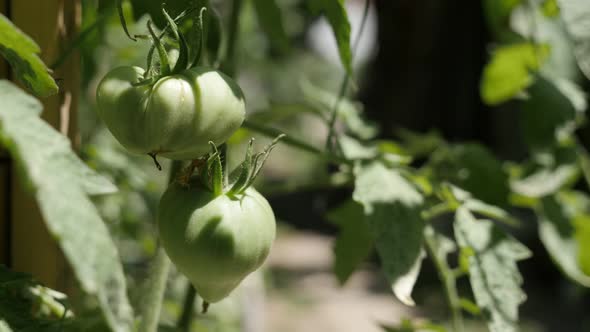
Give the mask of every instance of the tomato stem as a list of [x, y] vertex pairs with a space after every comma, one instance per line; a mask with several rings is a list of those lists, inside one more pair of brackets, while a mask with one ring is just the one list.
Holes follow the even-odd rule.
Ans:
[[137, 39], [132, 36], [131, 35], [129, 32], [124, 15], [122, 5], [123, 1], [121, 0], [117, 0], [117, 9], [120, 21], [124, 31], [129, 38], [134, 41], [137, 41]]
[[428, 254], [433, 262], [445, 292], [445, 296], [451, 312], [453, 327], [453, 331], [458, 332], [463, 332], [464, 330], [463, 316], [459, 297], [456, 285], [456, 277], [454, 272], [448, 265], [445, 259], [444, 259], [437, 254], [437, 246], [434, 231], [424, 231], [425, 241], [424, 241]]
[[148, 153], [148, 155], [152, 158], [154, 163], [159, 171], [163, 170], [162, 169], [161, 164], [158, 162], [157, 157], [157, 153]]
[[182, 312], [179, 318], [177, 323], [177, 327], [180, 331], [187, 332], [189, 331], [194, 312], [194, 303], [196, 300], [197, 294], [196, 290], [192, 284], [187, 280], [187, 285], [183, 307]]
[[206, 301], [203, 301], [202, 306], [202, 312], [200, 313], [204, 314], [207, 313], [208, 309], [210, 305], [210, 303]]
[[151, 19], [147, 24], [148, 29], [151, 36], [154, 44], [159, 56], [160, 60], [161, 74], [164, 75], [168, 75], [170, 72], [170, 68], [168, 56], [167, 52], [162, 44], [160, 38], [162, 37], [157, 36], [152, 26]]
[[[354, 162], [343, 157], [339, 156], [327, 151], [324, 151], [301, 140], [287, 135], [281, 141], [286, 144], [299, 149], [305, 151], [315, 154], [326, 160], [337, 163], [342, 164], [346, 164], [350, 165]], [[252, 121], [247, 120], [243, 122], [243, 127], [248, 129], [259, 133], [265, 136], [274, 138], [283, 133], [280, 130]]]
[[[326, 149], [331, 152], [336, 148], [340, 150], [340, 144], [338, 139], [335, 134], [335, 126], [341, 102], [345, 95], [352, 79], [351, 73], [346, 71], [343, 81], [342, 81], [338, 95], [333, 105], [329, 120], [328, 128], [329, 132], [326, 141]], [[365, 2], [361, 24], [352, 47], [351, 53], [351, 58], [353, 58], [358, 46], [366, 24], [370, 7], [370, 0], [365, 0]]]

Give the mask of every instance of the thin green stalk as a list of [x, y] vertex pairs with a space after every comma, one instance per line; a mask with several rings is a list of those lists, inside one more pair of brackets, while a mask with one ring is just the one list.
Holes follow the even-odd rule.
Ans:
[[185, 332], [189, 332], [194, 312], [194, 303], [196, 299], [197, 295], [196, 289], [189, 282], [187, 285], [182, 312], [177, 323], [177, 327], [179, 331]]
[[456, 286], [456, 276], [453, 270], [448, 265], [445, 259], [440, 257], [437, 255], [436, 246], [434, 235], [425, 233], [425, 242], [427, 251], [433, 262], [438, 273], [439, 278], [443, 286], [447, 303], [450, 307], [454, 332], [464, 332], [464, 326], [461, 306], [459, 297]]
[[[171, 263], [163, 248], [159, 247], [156, 255], [153, 261], [148, 278], [144, 284], [144, 288], [146, 295], [142, 302], [140, 309], [141, 315], [141, 319], [139, 331], [144, 332], [157, 332], [158, 324], [168, 276]], [[171, 165], [169, 175], [169, 183], [173, 182], [176, 174], [182, 169], [182, 161], [174, 161]]]
[[[351, 74], [348, 72], [346, 72], [343, 80], [340, 86], [338, 96], [332, 108], [329, 120], [328, 127], [329, 130], [328, 135], [326, 142], [326, 147], [328, 151], [332, 151], [333, 146], [333, 142], [335, 134], [335, 125], [337, 118], [339, 108], [342, 101], [350, 83], [351, 79]], [[359, 30], [352, 47], [351, 54], [351, 58], [354, 58], [354, 53], [355, 55], [357, 49], [366, 24], [370, 7], [370, 0], [365, 0], [365, 4], [363, 12], [363, 16]], [[336, 146], [339, 147], [339, 143], [336, 138]]]
[[235, 69], [235, 52], [237, 44], [237, 38], [239, 31], [239, 18], [241, 10], [243, 4], [243, 0], [232, 0], [232, 7], [230, 17], [228, 32], [228, 39], [227, 47], [224, 58], [222, 66], [222, 71], [229, 75], [229, 76], [233, 76]]
[[139, 331], [146, 332], [157, 332], [158, 325], [168, 274], [171, 263], [162, 247], [159, 247], [151, 267], [150, 274], [145, 284], [145, 288], [144, 289], [147, 293], [146, 297], [143, 299], [141, 309], [141, 321]]
[[[305, 151], [315, 154], [326, 160], [338, 163], [348, 164], [352, 164], [352, 161], [338, 156], [334, 154], [320, 150], [320, 149], [298, 139], [287, 135], [282, 138], [281, 142], [299, 149]], [[283, 132], [277, 129], [265, 126], [265, 125], [254, 122], [248, 120], [244, 120], [243, 127], [256, 132], [265, 136], [272, 138], [276, 137], [283, 133]]]

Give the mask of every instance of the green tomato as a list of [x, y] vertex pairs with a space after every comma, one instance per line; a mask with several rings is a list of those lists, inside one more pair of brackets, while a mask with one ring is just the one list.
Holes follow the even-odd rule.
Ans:
[[185, 70], [179, 74], [163, 77], [152, 85], [135, 87], [131, 84], [143, 80], [144, 70], [138, 67], [125, 66], [114, 69], [105, 76], [97, 88], [98, 113], [116, 139], [128, 150], [135, 153], [156, 155], [177, 160], [194, 159], [210, 151], [209, 140], [218, 145], [224, 143], [241, 125], [245, 116], [245, 105], [242, 91], [234, 81], [219, 71], [201, 67]]
[[272, 210], [265, 198], [252, 188], [248, 188], [245, 192], [234, 197], [223, 194], [216, 197], [208, 190], [194, 186], [186, 188], [178, 184], [172, 184], [164, 194], [159, 204], [158, 225], [161, 244], [180, 272], [187, 276], [201, 297], [209, 303], [220, 301], [231, 293], [246, 276], [260, 267], [268, 255], [275, 236], [275, 218]]

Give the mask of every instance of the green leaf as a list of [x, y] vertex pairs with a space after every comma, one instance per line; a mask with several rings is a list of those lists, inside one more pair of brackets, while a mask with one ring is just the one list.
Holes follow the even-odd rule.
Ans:
[[413, 322], [407, 319], [403, 319], [399, 325], [395, 326], [385, 325], [381, 325], [382, 329], [387, 332], [446, 332], [447, 330], [442, 326], [428, 322]]
[[454, 225], [455, 235], [460, 246], [471, 248], [474, 254], [469, 257], [469, 277], [476, 302], [483, 312], [491, 332], [509, 332], [518, 330], [518, 307], [527, 298], [521, 288], [522, 278], [515, 262], [530, 257], [530, 251], [519, 242], [506, 234], [491, 222], [484, 220], [477, 220], [465, 207], [460, 207], [456, 214], [456, 221]]
[[280, 52], [284, 52], [288, 50], [289, 46], [289, 40], [284, 28], [281, 10], [275, 0], [253, 0], [254, 6], [256, 10], [260, 26], [270, 40], [273, 46]]
[[584, 274], [590, 276], [590, 214], [580, 214], [573, 219], [573, 223], [574, 229], [575, 239], [578, 245], [578, 250], [577, 254], [578, 260], [578, 264], [580, 268]]
[[523, 0], [484, 0], [483, 2], [484, 12], [488, 26], [497, 39], [502, 41], [514, 39], [514, 33], [510, 31], [508, 22], [513, 9], [517, 7]]
[[387, 168], [380, 163], [374, 162], [368, 165], [355, 167], [355, 189], [353, 193], [353, 199], [363, 205], [366, 218], [375, 242], [376, 249], [381, 259], [383, 269], [390, 283], [395, 296], [406, 305], [414, 305], [411, 295], [412, 290], [420, 271], [421, 263], [424, 256], [423, 243], [423, 230], [425, 225], [420, 213], [423, 202], [423, 198], [417, 190], [396, 170]]
[[546, 17], [553, 18], [558, 16], [560, 12], [560, 10], [556, 0], [544, 0], [541, 8], [543, 13]]
[[40, 52], [40, 48], [34, 41], [15, 26], [4, 16], [0, 13], [0, 53], [9, 63], [19, 81], [23, 84], [36, 95], [40, 97], [45, 97], [58, 93], [58, 88], [53, 78], [49, 75], [49, 71], [38, 55]]
[[524, 178], [511, 181], [511, 187], [514, 192], [527, 197], [539, 198], [553, 194], [569, 183], [579, 175], [580, 171], [576, 165], [566, 165], [558, 165], [555, 169], [543, 168], [536, 172]]
[[334, 249], [335, 258], [334, 267], [334, 271], [340, 283], [344, 284], [357, 267], [369, 256], [373, 247], [373, 241], [369, 226], [365, 218], [363, 207], [354, 201], [347, 201], [346, 203], [330, 211], [327, 215], [327, 219], [331, 222], [339, 226], [340, 230], [335, 242]]
[[349, 136], [345, 135], [341, 135], [339, 138], [342, 151], [344, 157], [350, 160], [373, 159], [379, 155], [379, 151], [377, 147], [373, 146], [368, 146], [364, 145], [359, 141]]
[[73, 316], [66, 306], [67, 300], [67, 296], [64, 294], [38, 284], [30, 276], [22, 273], [11, 271], [0, 264], [0, 331], [5, 327], [9, 326], [18, 331], [53, 332], [64, 331], [74, 331], [68, 328], [73, 321]]
[[457, 248], [454, 241], [439, 233], [435, 232], [431, 226], [425, 226], [425, 236], [431, 239], [435, 249], [434, 253], [440, 261], [447, 262], [447, 256], [451, 253], [456, 252]]
[[344, 3], [344, 0], [308, 0], [307, 2], [313, 12], [319, 13], [320, 11], [325, 16], [331, 26], [335, 36], [339, 51], [341, 61], [343, 66], [348, 74], [352, 76], [352, 55], [350, 41], [350, 33], [351, 29]]
[[537, 209], [539, 237], [555, 263], [567, 277], [578, 283], [590, 288], [590, 275], [584, 273], [579, 263], [579, 250], [585, 247], [580, 247], [580, 243], [577, 241], [574, 227], [571, 220], [576, 216], [576, 211], [570, 209], [574, 206], [572, 196], [561, 194], [556, 196], [547, 197], [543, 198], [541, 207]]
[[126, 293], [125, 279], [115, 244], [112, 240], [104, 223], [87, 195], [87, 190], [99, 191], [96, 186], [86, 184], [80, 174], [92, 174], [72, 151], [68, 140], [39, 118], [42, 107], [39, 102], [9, 82], [0, 80], [0, 98], [3, 102], [0, 108], [0, 141], [8, 150], [16, 161], [19, 171], [28, 182], [37, 200], [42, 215], [49, 231], [56, 240], [67, 258], [83, 291], [96, 297], [108, 323], [113, 331], [127, 331], [131, 328], [133, 317]]
[[[363, 105], [359, 103], [344, 97], [339, 101], [338, 108], [338, 118], [344, 122], [349, 132], [362, 139], [373, 139], [378, 133], [378, 127], [374, 124], [364, 119], [362, 115], [363, 111]], [[321, 114], [329, 115], [339, 98], [336, 94], [321, 88], [306, 80], [302, 80], [300, 84], [304, 97], [311, 105], [319, 110]]]
[[12, 332], [12, 331], [8, 325], [5, 321], [0, 319], [0, 332]]
[[355, 167], [355, 189], [353, 193], [353, 199], [363, 205], [367, 215], [373, 212], [375, 205], [382, 203], [392, 203], [401, 202], [404, 206], [413, 207], [421, 206], [423, 202], [423, 196], [396, 170], [387, 168], [382, 164], [378, 162], [374, 162], [367, 165]]
[[557, 0], [563, 20], [569, 33], [574, 41], [574, 52], [579, 66], [586, 77], [590, 79], [590, 3], [586, 0]]
[[478, 144], [461, 144], [453, 147], [438, 160], [434, 160], [436, 176], [450, 182], [469, 192], [479, 199], [488, 203], [502, 206], [506, 204], [507, 198], [510, 191], [509, 187], [508, 176], [499, 160], [486, 148]]
[[550, 81], [539, 75], [536, 78], [535, 83], [528, 90], [529, 98], [522, 104], [521, 122], [526, 143], [533, 148], [547, 147], [551, 145], [555, 142], [558, 129], [575, 119], [576, 111], [574, 106], [568, 98]]
[[471, 314], [472, 315], [476, 316], [481, 314], [481, 309], [472, 301], [468, 299], [464, 298], [460, 298], [459, 303], [462, 309], [463, 310]]
[[[136, 20], [146, 14], [149, 14], [152, 20], [157, 27], [161, 29], [166, 25], [167, 21], [162, 11], [162, 5], [165, 4], [166, 11], [174, 18], [184, 10], [192, 6], [196, 2], [193, 0], [153, 0], [149, 1], [139, 0], [130, 0], [133, 7], [133, 15]], [[197, 0], [200, 5], [206, 0]], [[196, 8], [202, 7], [200, 6]]]
[[536, 46], [530, 43], [521, 43], [510, 45], [498, 47], [493, 53], [492, 58], [489, 63], [485, 66], [480, 87], [480, 91], [483, 101], [490, 105], [497, 105], [511, 99], [530, 85], [534, 81], [531, 72], [537, 71], [549, 54], [549, 48], [544, 45]]

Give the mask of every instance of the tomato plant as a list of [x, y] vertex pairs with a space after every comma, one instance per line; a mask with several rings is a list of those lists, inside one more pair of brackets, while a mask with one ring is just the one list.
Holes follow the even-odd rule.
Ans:
[[[456, 50], [450, 60], [428, 48], [444, 33], [436, 30], [429, 39], [422, 35], [432, 27], [407, 17], [408, 27], [420, 26], [419, 33], [387, 30], [391, 25], [388, 8], [403, 11], [411, 8], [450, 29], [457, 25], [433, 19], [440, 11], [411, 4], [401, 6], [386, 0], [347, 2], [338, 0], [164, 1], [83, 0], [83, 29], [63, 48], [50, 68], [62, 67], [79, 50], [84, 68], [81, 122], [84, 145], [77, 156], [69, 140], [39, 117], [45, 105], [36, 100], [59, 92], [60, 120], [67, 123], [72, 98], [39, 57], [39, 46], [5, 17], [0, 15], [0, 54], [9, 61], [13, 75], [35, 98], [7, 80], [0, 80], [0, 143], [37, 203], [47, 230], [65, 257], [77, 282], [75, 292], [58, 293], [10, 266], [0, 268], [0, 331], [234, 331], [238, 326], [227, 303], [238, 302], [250, 310], [259, 296], [238, 292], [249, 276], [260, 280], [277, 234], [280, 242], [283, 222], [315, 231], [329, 229], [333, 238], [333, 276], [343, 286], [359, 268], [388, 286], [370, 290], [394, 296], [402, 305], [421, 307], [431, 320], [394, 317], [400, 324], [375, 322], [384, 331], [467, 331], [478, 324], [493, 332], [517, 331], [532, 320], [550, 323], [551, 315], [535, 312], [535, 306], [553, 307], [561, 325], [565, 309], [572, 318], [567, 330], [585, 331], [589, 326], [587, 314], [573, 308], [584, 308], [590, 282], [590, 164], [587, 117], [590, 71], [589, 32], [590, 2], [583, 0], [484, 1], [476, 9], [487, 38], [477, 53], [477, 70], [470, 67], [438, 83], [441, 91], [426, 91], [430, 68], [422, 62], [435, 57], [445, 76], [471, 55]], [[427, 117], [418, 106], [433, 95], [435, 102], [453, 104], [453, 110], [442, 108], [438, 117], [452, 119], [455, 127], [487, 128], [497, 124], [471, 113], [463, 120], [459, 107], [485, 104], [486, 119], [499, 112], [510, 119], [494, 134], [520, 153], [515, 158], [495, 149], [477, 133], [467, 143], [456, 140], [461, 135], [389, 130], [399, 124], [385, 121], [391, 113], [410, 120]], [[370, 71], [355, 62], [373, 8], [377, 8], [380, 67]], [[544, 260], [555, 272], [550, 282], [529, 267]], [[317, 17], [337, 43], [332, 53], [326, 52]], [[441, 96], [449, 83], [468, 80], [450, 96]], [[260, 152], [254, 153], [253, 138], [272, 141]], [[212, 309], [205, 316], [194, 313], [197, 301]], [[166, 168], [169, 176], [162, 176], [142, 154], [151, 156], [160, 170]], [[281, 144], [268, 165], [261, 171], [272, 149]], [[327, 56], [321, 59], [312, 49], [318, 46]], [[568, 295], [553, 298], [555, 289]], [[526, 266], [519, 263], [536, 255]], [[160, 164], [156, 157], [172, 159]], [[236, 158], [245, 149], [245, 159]]]

